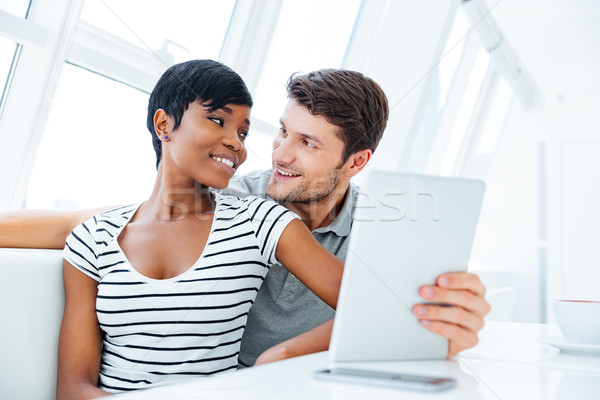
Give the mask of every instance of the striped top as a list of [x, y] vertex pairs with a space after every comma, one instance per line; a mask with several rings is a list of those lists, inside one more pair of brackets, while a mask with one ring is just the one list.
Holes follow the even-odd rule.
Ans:
[[111, 393], [144, 388], [152, 384], [177, 379], [208, 375], [236, 368], [241, 339], [249, 310], [271, 263], [276, 263], [275, 252], [280, 235], [295, 215], [285, 208], [271, 201], [252, 197], [241, 199], [231, 196], [217, 195], [217, 203], [207, 244], [198, 260], [189, 270], [174, 278], [162, 280], [149, 279], [136, 271], [128, 261], [117, 241], [118, 236], [138, 208], [139, 204], [122, 207], [102, 213], [75, 228], [67, 240], [64, 255], [65, 260], [98, 282], [96, 309], [103, 342], [99, 387]]

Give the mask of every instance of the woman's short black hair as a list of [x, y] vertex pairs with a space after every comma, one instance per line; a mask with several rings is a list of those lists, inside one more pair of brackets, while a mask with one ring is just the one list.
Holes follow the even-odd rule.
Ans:
[[147, 127], [152, 136], [152, 140], [157, 159], [156, 163], [157, 169], [161, 159], [161, 142], [154, 129], [154, 115], [158, 109], [163, 109], [174, 121], [173, 130], [177, 129], [185, 112], [190, 104], [197, 101], [203, 104], [212, 111], [219, 109], [228, 104], [245, 105], [252, 107], [253, 103], [252, 98], [242, 78], [230, 68], [221, 63], [211, 60], [193, 60], [174, 65], [165, 72], [158, 81], [150, 96], [147, 117]]

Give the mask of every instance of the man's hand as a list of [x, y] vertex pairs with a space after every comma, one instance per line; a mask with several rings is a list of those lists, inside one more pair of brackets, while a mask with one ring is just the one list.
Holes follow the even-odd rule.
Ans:
[[436, 285], [424, 285], [419, 290], [419, 294], [428, 302], [448, 304], [448, 306], [425, 304], [418, 304], [413, 307], [413, 311], [424, 327], [448, 339], [449, 343], [448, 357], [453, 356], [464, 350], [475, 346], [478, 342], [477, 333], [485, 326], [483, 317], [489, 313], [491, 307], [484, 297], [486, 289], [477, 275], [465, 272], [443, 274], [437, 278]]

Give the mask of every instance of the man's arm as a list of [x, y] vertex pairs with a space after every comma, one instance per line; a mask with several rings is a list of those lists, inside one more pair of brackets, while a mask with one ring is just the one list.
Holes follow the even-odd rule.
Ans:
[[263, 352], [256, 360], [255, 365], [259, 365], [272, 362], [328, 350], [334, 321], [333, 319], [315, 328], [272, 347]]
[[428, 302], [450, 304], [451, 306], [439, 306], [428, 304], [418, 304], [413, 307], [413, 312], [420, 319], [422, 326], [448, 339], [449, 343], [449, 349], [448, 356], [453, 356], [464, 350], [475, 346], [478, 342], [478, 332], [484, 327], [484, 316], [490, 312], [491, 306], [485, 299], [486, 289], [477, 275], [465, 272], [443, 274], [437, 278], [436, 285], [424, 285], [419, 290], [420, 295]]
[[[478, 333], [484, 326], [484, 316], [488, 314], [491, 308], [484, 297], [486, 290], [476, 274], [462, 272], [444, 274], [437, 278], [436, 285], [424, 285], [418, 291], [426, 301], [451, 304], [451, 307], [426, 304], [416, 304], [413, 310], [424, 327], [447, 338], [449, 342], [448, 357], [454, 356], [462, 351], [475, 346], [478, 342]], [[268, 349], [259, 356], [255, 364], [258, 365], [322, 351], [328, 350], [333, 324], [333, 319], [322, 325]]]
[[100, 208], [72, 211], [30, 210], [22, 210], [0, 213], [0, 247], [25, 248], [62, 249], [65, 244], [66, 238], [75, 227], [93, 216], [103, 211], [110, 209], [115, 207], [102, 207]]

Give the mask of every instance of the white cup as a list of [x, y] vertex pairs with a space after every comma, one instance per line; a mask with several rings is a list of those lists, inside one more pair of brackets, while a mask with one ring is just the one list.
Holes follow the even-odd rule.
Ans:
[[556, 300], [554, 303], [554, 310], [557, 322], [563, 335], [567, 341], [580, 344], [596, 344], [600, 345], [600, 301], [568, 300]]

